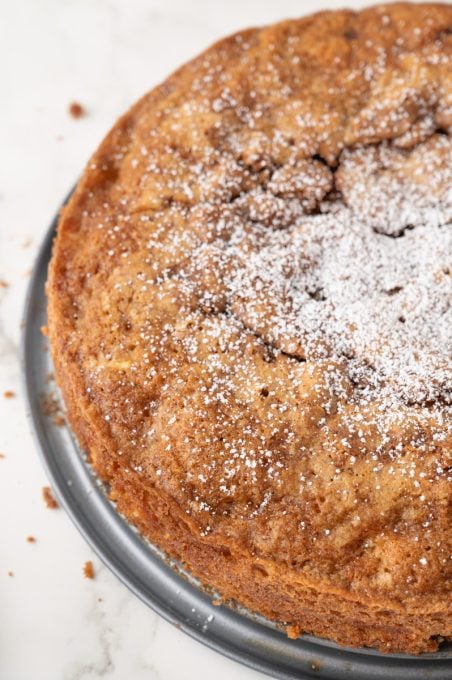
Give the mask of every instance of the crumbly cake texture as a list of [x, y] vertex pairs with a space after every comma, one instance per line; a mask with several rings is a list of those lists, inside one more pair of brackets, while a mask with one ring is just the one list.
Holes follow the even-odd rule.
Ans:
[[306, 631], [348, 645], [414, 653], [436, 650], [442, 639], [452, 637], [451, 370], [452, 68], [452, 6], [395, 4], [354, 11], [326, 12], [260, 29], [251, 29], [220, 41], [138, 102], [114, 127], [90, 162], [59, 223], [48, 280], [49, 332], [56, 372], [72, 428], [120, 510], [147, 537], [220, 594], [287, 626], [291, 637]]

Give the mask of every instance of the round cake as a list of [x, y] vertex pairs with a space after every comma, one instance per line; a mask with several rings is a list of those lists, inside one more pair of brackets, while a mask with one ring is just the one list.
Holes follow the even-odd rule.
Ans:
[[350, 646], [370, 646], [386, 652], [431, 652], [452, 635], [452, 339], [452, 135], [452, 6], [396, 4], [355, 11], [333, 11], [241, 32], [217, 43], [140, 100], [113, 128], [92, 158], [60, 219], [48, 280], [49, 332], [57, 380], [64, 398], [69, 423], [119, 511], [149, 539], [227, 601], [233, 601], [284, 625], [292, 638], [306, 632]]

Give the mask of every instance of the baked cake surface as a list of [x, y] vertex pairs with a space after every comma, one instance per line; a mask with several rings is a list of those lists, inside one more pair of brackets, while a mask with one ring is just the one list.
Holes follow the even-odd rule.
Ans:
[[182, 561], [204, 584], [286, 626], [291, 637], [306, 631], [349, 645], [416, 653], [435, 650], [442, 639], [452, 637], [451, 389], [452, 49], [452, 6], [395, 4], [355, 12], [328, 12], [242, 32], [216, 44], [139, 101], [113, 128], [89, 163], [59, 223], [48, 280], [49, 331], [57, 379], [63, 394], [70, 424], [100, 477], [108, 482], [119, 511], [168, 554]]

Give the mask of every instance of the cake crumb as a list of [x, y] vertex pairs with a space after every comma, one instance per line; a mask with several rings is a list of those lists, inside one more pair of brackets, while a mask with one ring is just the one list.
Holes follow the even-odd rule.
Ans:
[[0, 288], [7, 288], [9, 287], [9, 283], [2, 279], [0, 279]]
[[60, 417], [64, 421], [63, 417], [61, 413], [60, 405], [55, 395], [51, 393], [48, 393], [43, 395], [41, 402], [41, 407], [42, 411], [45, 416], [52, 417], [54, 424], [58, 425]]
[[44, 325], [40, 327], [41, 334], [45, 336], [46, 337], [48, 337], [48, 326]]
[[223, 600], [220, 598], [216, 598], [212, 600], [212, 605], [217, 606], [221, 606], [223, 604]]
[[85, 578], [88, 579], [94, 579], [95, 575], [94, 569], [92, 561], [86, 561], [83, 568], [83, 573]]
[[48, 509], [55, 509], [59, 507], [59, 505], [55, 498], [54, 497], [51, 488], [47, 486], [46, 486], [42, 488], [42, 493], [43, 499], [45, 504]]
[[14, 577], [14, 572], [10, 570], [7, 572], [9, 577]]
[[6, 457], [7, 456], [3, 453], [0, 453], [0, 459], [5, 459]]
[[60, 414], [57, 414], [53, 419], [53, 424], [59, 427], [63, 427], [65, 425], [65, 421], [64, 417]]
[[69, 108], [69, 114], [70, 114], [72, 118], [77, 119], [82, 117], [86, 115], [86, 109], [79, 103], [75, 101], [70, 103]]
[[5, 392], [4, 390], [4, 397], [7, 399], [11, 399], [15, 397], [16, 396], [14, 391], [10, 390], [6, 390]]
[[34, 536], [30, 535], [26, 537], [26, 539], [28, 543], [34, 543], [36, 542], [36, 538]]
[[294, 640], [299, 638], [301, 634], [301, 630], [300, 627], [294, 624], [291, 624], [286, 627], [286, 632], [289, 639], [294, 639]]

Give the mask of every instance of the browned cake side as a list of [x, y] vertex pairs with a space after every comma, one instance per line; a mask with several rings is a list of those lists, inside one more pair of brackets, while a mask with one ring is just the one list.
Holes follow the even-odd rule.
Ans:
[[138, 102], [115, 126], [91, 160], [60, 221], [48, 281], [50, 339], [55, 367], [71, 426], [122, 513], [150, 539], [224, 596], [287, 625], [290, 636], [306, 631], [349, 645], [417, 653], [436, 649], [441, 638], [452, 637], [451, 556], [451, 295], [452, 143], [452, 6], [395, 4], [356, 12], [327, 12], [237, 34], [219, 42]]

